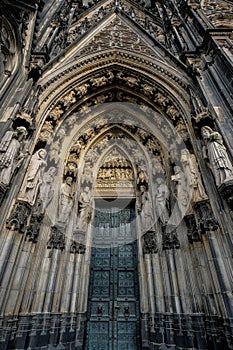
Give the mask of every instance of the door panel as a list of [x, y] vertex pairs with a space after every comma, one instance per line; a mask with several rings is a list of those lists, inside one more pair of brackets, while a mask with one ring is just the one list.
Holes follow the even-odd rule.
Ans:
[[137, 326], [135, 322], [118, 322], [117, 335], [118, 342], [117, 346], [117, 350], [133, 350], [138, 349], [137, 339], [135, 336], [136, 333], [137, 335]]
[[111, 333], [109, 326], [111, 326], [111, 323], [107, 322], [90, 322], [89, 324], [88, 337], [89, 337], [88, 348], [90, 350], [103, 350], [112, 349], [109, 340], [109, 333]]
[[[136, 241], [128, 244], [113, 247], [103, 248], [95, 244], [92, 248], [91, 266], [88, 301], [88, 313], [86, 345], [86, 350], [94, 349], [111, 350], [140, 350], [139, 309], [139, 293], [137, 263], [137, 248]], [[94, 226], [95, 226], [94, 239], [94, 243], [98, 242], [105, 241], [111, 238], [116, 239], [130, 235], [132, 230], [135, 235], [135, 229], [133, 217], [134, 209], [132, 207], [120, 210], [116, 208], [101, 210], [101, 212], [96, 211]]]

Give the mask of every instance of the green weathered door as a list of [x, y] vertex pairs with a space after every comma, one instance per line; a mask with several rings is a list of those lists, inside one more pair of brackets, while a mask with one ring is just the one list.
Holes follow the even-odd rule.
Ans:
[[137, 244], [135, 240], [135, 221], [134, 223], [135, 212], [133, 207], [130, 206], [124, 209], [117, 208], [96, 210], [95, 217], [90, 277], [88, 303], [88, 315], [86, 345], [86, 350], [140, 350], [139, 304], [139, 293], [137, 263]]

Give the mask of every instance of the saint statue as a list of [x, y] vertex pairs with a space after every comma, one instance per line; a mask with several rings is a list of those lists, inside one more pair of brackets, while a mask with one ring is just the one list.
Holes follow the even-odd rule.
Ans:
[[207, 198], [207, 196], [204, 189], [196, 160], [195, 155], [189, 153], [188, 149], [183, 149], [181, 152], [181, 159], [187, 179], [187, 183], [190, 187], [190, 191], [192, 191], [192, 198], [191, 200], [193, 204], [199, 201], [201, 201]]
[[160, 156], [157, 156], [152, 159], [152, 174], [155, 179], [159, 176], [159, 177], [163, 176], [164, 172], [163, 168], [162, 167]]
[[2, 140], [0, 144], [0, 186], [4, 187], [4, 188], [9, 186], [12, 177], [16, 168], [19, 168], [24, 158], [24, 154], [22, 152], [22, 148], [23, 142], [27, 135], [27, 131], [25, 127], [21, 126], [22, 127], [17, 127], [15, 131], [7, 131]]
[[144, 231], [148, 231], [152, 227], [153, 223], [153, 212], [152, 203], [149, 191], [147, 190], [146, 186], [142, 185], [141, 184], [140, 189], [138, 192], [138, 196], [137, 201], [138, 199], [137, 207], [140, 214], [141, 215], [142, 225]]
[[177, 203], [179, 208], [181, 212], [181, 214], [185, 214], [188, 208], [189, 208], [190, 200], [190, 193], [188, 192], [187, 177], [185, 173], [182, 170], [180, 166], [175, 166], [174, 169], [174, 175], [171, 176], [171, 180], [175, 182], [176, 184], [176, 193]]
[[226, 150], [225, 146], [224, 146], [222, 137], [219, 132], [214, 132], [210, 127], [204, 126], [201, 130], [202, 136], [205, 143], [203, 150], [203, 157], [209, 160], [209, 165], [211, 169], [215, 179], [216, 185], [219, 186], [230, 179], [233, 179], [233, 167]]
[[169, 219], [169, 214], [168, 210], [169, 204], [169, 191], [167, 186], [164, 182], [164, 179], [160, 177], [159, 176], [156, 180], [157, 185], [156, 190], [155, 201], [156, 207], [155, 209], [156, 213], [162, 224], [162, 225], [166, 225]]
[[40, 189], [40, 198], [42, 202], [42, 206], [43, 210], [48, 206], [53, 196], [54, 192], [53, 188], [52, 190], [53, 181], [54, 183], [54, 178], [56, 174], [57, 171], [55, 167], [50, 167], [46, 173], [45, 172], [42, 179], [42, 183]]
[[34, 205], [35, 201], [36, 200], [39, 188], [42, 182], [43, 175], [45, 167], [46, 167], [47, 163], [45, 159], [47, 155], [47, 153], [45, 149], [39, 149], [32, 157], [30, 162], [28, 168], [23, 184], [20, 191], [19, 198], [19, 199], [27, 202], [31, 205]]
[[81, 192], [79, 199], [79, 213], [78, 224], [78, 228], [83, 231], [86, 231], [87, 227], [88, 224], [91, 218], [91, 214], [92, 210], [91, 205], [91, 192], [89, 187], [87, 186], [86, 186], [83, 191], [84, 192]]
[[140, 189], [140, 186], [147, 186], [148, 184], [148, 178], [145, 172], [142, 168], [139, 168], [137, 179], [137, 184]]
[[64, 183], [62, 183], [60, 190], [59, 196], [58, 211], [58, 223], [62, 224], [63, 225], [67, 224], [68, 219], [70, 215], [73, 204], [73, 200], [72, 185], [73, 180], [72, 177], [67, 177]]

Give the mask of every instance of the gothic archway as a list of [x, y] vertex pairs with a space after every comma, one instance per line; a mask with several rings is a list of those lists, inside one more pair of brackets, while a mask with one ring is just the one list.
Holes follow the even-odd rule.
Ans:
[[[129, 337], [133, 341], [120, 345], [136, 348], [142, 345], [143, 349], [173, 347], [206, 349], [218, 337], [223, 347], [227, 344], [230, 326], [231, 304], [230, 266], [229, 259], [231, 238], [225, 228], [230, 228], [229, 211], [220, 212], [227, 207], [220, 195], [229, 195], [233, 183], [220, 183], [232, 169], [221, 135], [217, 132], [219, 123], [214, 108], [208, 106], [209, 92], [215, 90], [207, 73], [209, 69], [215, 71], [215, 63], [209, 61], [203, 50], [209, 50], [209, 31], [203, 43], [199, 42], [203, 28], [197, 33], [197, 16], [191, 20], [195, 5], [170, 2], [146, 2], [146, 10], [140, 2], [103, 0], [79, 9], [78, 1], [54, 1], [55, 6], [40, 29], [28, 38], [26, 52], [32, 43], [31, 61], [22, 67], [24, 81], [18, 82], [14, 97], [3, 97], [9, 107], [3, 117], [8, 120], [0, 152], [0, 159], [6, 168], [0, 167], [0, 192], [1, 216], [0, 264], [4, 287], [0, 295], [0, 308], [4, 324], [2, 328], [8, 330], [4, 342], [17, 348], [60, 347], [80, 349], [101, 346], [105, 350], [120, 341], [119, 334]], [[215, 144], [216, 137], [228, 168], [221, 170], [222, 178], [215, 176], [208, 167], [202, 151]], [[190, 13], [180, 21], [185, 7], [190, 7]], [[189, 34], [184, 35], [187, 28], [194, 34], [192, 43]], [[49, 1], [40, 18], [41, 24], [49, 5]], [[196, 72], [203, 65], [202, 80]], [[24, 91], [19, 105], [17, 95], [19, 91]], [[105, 301], [101, 292], [108, 294]], [[181, 16], [174, 20], [178, 10]]]

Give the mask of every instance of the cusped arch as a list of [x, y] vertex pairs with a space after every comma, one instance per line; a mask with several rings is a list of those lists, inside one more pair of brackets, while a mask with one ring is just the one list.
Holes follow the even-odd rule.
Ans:
[[[69, 144], [68, 149], [73, 146], [71, 145], [80, 138], [88, 138], [89, 146], [93, 146], [93, 145], [99, 137], [109, 131], [117, 125], [118, 128], [122, 128], [122, 131], [126, 133], [136, 141], [136, 138], [132, 130], [131, 132], [123, 127], [124, 123], [128, 127], [143, 129], [160, 139], [160, 142], [164, 143], [166, 148], [167, 144], [162, 138], [161, 134], [160, 125], [164, 119], [162, 115], [149, 108], [144, 108], [144, 106], [139, 106], [135, 104], [114, 102], [112, 103], [108, 103], [96, 106], [92, 110], [91, 108], [81, 116], [80, 114], [70, 116], [65, 122], [70, 125], [70, 133], [65, 136], [69, 136]], [[171, 123], [167, 122], [170, 127], [172, 128]], [[153, 127], [157, 124], [157, 128]], [[91, 132], [92, 137], [89, 136]], [[63, 158], [66, 158], [65, 154]], [[61, 124], [60, 128], [62, 128]]]

